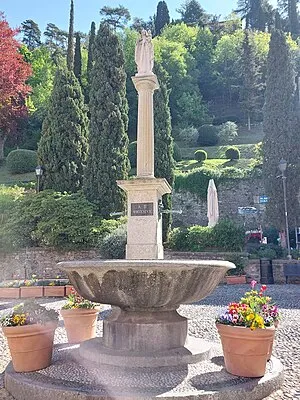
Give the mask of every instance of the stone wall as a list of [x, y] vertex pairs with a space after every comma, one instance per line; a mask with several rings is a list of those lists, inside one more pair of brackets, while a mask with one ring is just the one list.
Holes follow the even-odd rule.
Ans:
[[[75, 251], [61, 252], [51, 249], [31, 248], [14, 253], [0, 255], [0, 281], [12, 279], [20, 279], [29, 278], [34, 274], [41, 278], [55, 278], [58, 274], [61, 278], [66, 277], [64, 272], [58, 269], [56, 265], [59, 261], [72, 260], [97, 259], [101, 258], [98, 251], [94, 250], [86, 251]], [[197, 252], [176, 252], [165, 250], [165, 259], [177, 259], [226, 260], [231, 253]], [[247, 277], [248, 283], [253, 279], [260, 281], [260, 267], [259, 260], [249, 260], [245, 270]], [[285, 279], [283, 273], [283, 264], [295, 261], [281, 260], [273, 260], [273, 272], [275, 283], [284, 283]], [[296, 281], [291, 279], [291, 282]]]
[[[258, 196], [265, 194], [261, 179], [246, 179], [244, 180], [233, 180], [220, 183], [217, 188], [218, 194], [220, 218], [224, 217], [228, 217], [237, 221], [244, 223], [247, 229], [257, 229], [262, 222], [263, 216], [263, 208], [258, 214], [245, 216], [238, 215], [238, 207], [242, 207], [253, 206], [259, 209]], [[182, 210], [182, 214], [173, 214], [173, 226], [184, 226], [199, 225], [206, 226], [208, 221], [207, 218], [207, 201], [201, 199], [196, 195], [189, 192], [181, 191], [174, 191], [172, 196], [173, 206], [173, 210]]]
[[65, 273], [57, 268], [56, 264], [61, 261], [72, 260], [93, 259], [98, 257], [99, 252], [95, 250], [85, 251], [75, 251], [61, 252], [51, 249], [32, 248], [19, 251], [15, 253], [0, 253], [0, 281], [11, 279], [25, 279], [30, 278], [34, 274], [41, 278], [55, 278], [58, 274], [61, 277], [66, 277]]

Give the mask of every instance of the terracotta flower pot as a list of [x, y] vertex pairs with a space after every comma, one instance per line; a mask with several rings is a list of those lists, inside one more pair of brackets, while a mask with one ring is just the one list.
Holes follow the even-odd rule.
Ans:
[[55, 330], [57, 326], [57, 322], [50, 322], [43, 325], [38, 324], [10, 327], [2, 327], [3, 332], [7, 339], [11, 355], [13, 365], [15, 372], [27, 372], [39, 370], [47, 367], [50, 365], [52, 357], [53, 342]]
[[73, 289], [74, 291], [73, 285], [71, 285], [67, 284], [65, 287], [65, 296], [69, 296], [71, 293]]
[[93, 309], [87, 309], [83, 308], [62, 310], [60, 311], [62, 316], [63, 317], [69, 343], [79, 343], [96, 337], [96, 333], [97, 319], [100, 308], [101, 307], [97, 307]]
[[229, 284], [245, 284], [246, 282], [246, 275], [228, 275], [224, 278], [226, 278], [226, 283]]
[[0, 288], [0, 298], [19, 298], [20, 296], [20, 288], [6, 288], [2, 287], [4, 288]]
[[63, 286], [44, 286], [44, 297], [64, 297], [65, 295], [65, 287]]
[[23, 298], [30, 298], [43, 297], [43, 286], [22, 286], [20, 289], [20, 297]]
[[225, 365], [226, 370], [231, 374], [244, 377], [260, 377], [265, 374], [266, 364], [271, 352], [271, 345], [274, 339], [275, 329], [274, 327], [263, 329], [250, 330], [250, 328], [220, 324], [216, 324], [222, 343]]

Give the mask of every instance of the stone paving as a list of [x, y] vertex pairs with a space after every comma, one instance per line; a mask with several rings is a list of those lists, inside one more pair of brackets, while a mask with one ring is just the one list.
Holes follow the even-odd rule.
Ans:
[[[271, 285], [268, 289], [268, 293], [279, 306], [282, 312], [282, 319], [276, 335], [276, 343], [274, 347], [274, 355], [280, 359], [285, 368], [285, 378], [284, 383], [281, 389], [267, 398], [269, 400], [300, 400], [300, 353], [299, 349], [300, 339], [300, 285]], [[178, 311], [190, 319], [189, 324], [189, 333], [194, 336], [219, 343], [218, 335], [214, 325], [214, 320], [215, 316], [228, 302], [238, 300], [248, 287], [245, 285], [234, 285], [230, 286], [222, 285], [215, 290], [213, 294], [200, 302], [192, 305], [182, 305]], [[0, 400], [14, 400], [3, 387], [3, 372], [10, 359], [5, 339], [0, 334]], [[66, 343], [66, 336], [62, 321], [57, 330], [55, 337], [55, 343]], [[58, 310], [65, 301], [54, 299], [43, 299], [41, 303]], [[13, 304], [10, 300], [4, 301], [3, 299], [0, 303], [0, 315]], [[101, 321], [98, 322], [97, 334], [101, 336], [102, 326]], [[109, 311], [105, 305], [101, 314], [103, 318]]]

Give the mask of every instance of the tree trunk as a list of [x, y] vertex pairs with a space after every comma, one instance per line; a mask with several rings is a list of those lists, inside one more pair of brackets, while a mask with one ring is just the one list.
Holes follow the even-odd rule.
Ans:
[[4, 146], [6, 139], [5, 137], [1, 137], [0, 135], [0, 164], [4, 159]]
[[247, 116], [248, 124], [248, 131], [252, 130], [251, 129], [251, 120], [249, 111]]

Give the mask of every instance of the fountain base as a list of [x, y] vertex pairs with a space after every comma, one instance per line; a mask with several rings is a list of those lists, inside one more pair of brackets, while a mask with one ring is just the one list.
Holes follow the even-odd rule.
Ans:
[[153, 400], [158, 398], [169, 400], [255, 400], [263, 399], [279, 388], [283, 381], [283, 367], [279, 360], [272, 357], [268, 363], [266, 375], [260, 379], [246, 378], [240, 378], [229, 374], [225, 371], [220, 345], [213, 345], [213, 356], [211, 360], [186, 365], [152, 368], [136, 368], [118, 367], [106, 365], [96, 366], [92, 363], [82, 363], [78, 345], [60, 345], [55, 348], [52, 365], [44, 370], [30, 373], [17, 373], [13, 371], [11, 364], [7, 367], [5, 374], [5, 388], [11, 393], [15, 400], [29, 399], [34, 400], [51, 400], [56, 399], [67, 400]]
[[210, 359], [211, 353], [211, 346], [209, 342], [195, 337], [188, 337], [185, 344], [183, 346], [161, 351], [155, 351], [151, 353], [147, 352], [148, 353], [112, 349], [105, 347], [103, 338], [97, 338], [89, 340], [81, 344], [79, 350], [79, 354], [83, 361], [90, 362], [99, 367], [103, 367], [106, 365], [123, 367], [128, 368], [147, 368], [176, 366], [196, 363]]

